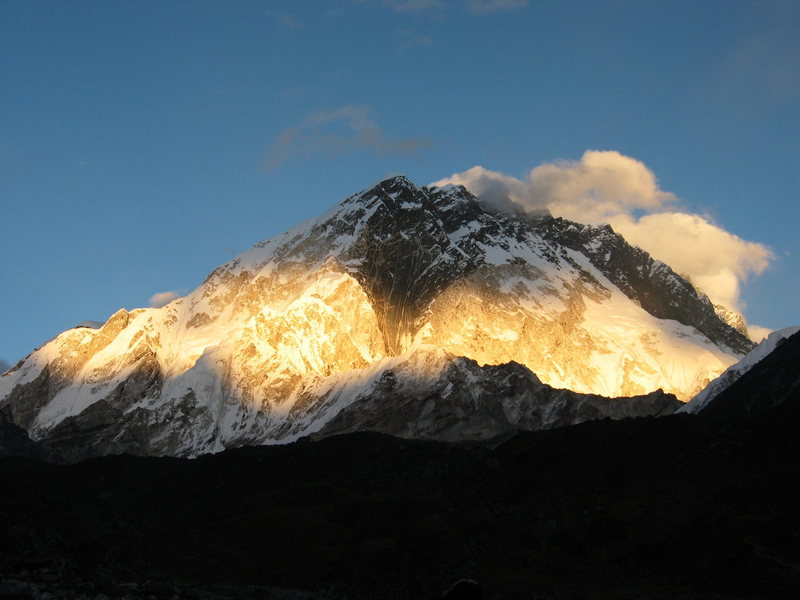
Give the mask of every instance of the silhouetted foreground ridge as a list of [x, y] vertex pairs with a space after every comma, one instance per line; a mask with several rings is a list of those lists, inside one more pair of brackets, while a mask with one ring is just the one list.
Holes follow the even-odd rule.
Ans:
[[65, 467], [23, 458], [1, 458], [0, 545], [0, 598], [374, 598], [438, 598], [457, 581], [471, 578], [484, 598], [796, 598], [800, 585], [800, 522], [796, 505], [800, 492], [800, 449], [797, 374], [800, 340], [796, 334], [714, 401], [705, 414], [593, 422], [566, 428], [520, 434], [495, 447], [403, 440], [379, 434], [357, 433], [275, 447], [242, 448], [196, 459], [105, 457]]

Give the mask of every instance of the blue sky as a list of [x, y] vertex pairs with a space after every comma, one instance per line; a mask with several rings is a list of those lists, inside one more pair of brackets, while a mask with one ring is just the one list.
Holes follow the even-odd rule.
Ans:
[[[773, 329], [800, 323], [800, 245], [797, 240], [800, 169], [800, 4], [793, 2], [680, 1], [528, 2], [517, 0], [382, 0], [266, 2], [208, 1], [29, 2], [6, 0], [0, 4], [0, 215], [0, 360], [13, 363], [49, 338], [83, 320], [103, 320], [119, 308], [146, 307], [155, 293], [191, 291], [216, 266], [256, 243], [322, 211], [386, 175], [402, 172], [423, 185], [481, 166], [494, 177], [520, 182], [548, 201], [564, 197], [529, 172], [542, 164], [595, 181], [584, 154], [589, 149], [652, 174], [669, 201], [653, 209], [636, 205], [619, 218], [637, 219], [649, 211], [678, 211], [735, 236], [719, 248], [738, 278], [735, 298], [750, 323]], [[685, 248], [697, 264], [717, 238], [698, 236], [702, 251]], [[745, 265], [748, 251], [769, 248], [758, 264]]]

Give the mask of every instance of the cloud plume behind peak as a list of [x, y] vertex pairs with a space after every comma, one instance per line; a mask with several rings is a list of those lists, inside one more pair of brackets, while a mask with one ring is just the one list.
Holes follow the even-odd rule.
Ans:
[[763, 272], [775, 258], [773, 252], [763, 244], [745, 240], [725, 230], [706, 216], [680, 210], [678, 197], [661, 189], [653, 172], [640, 161], [615, 151], [587, 150], [579, 161], [559, 160], [534, 167], [521, 179], [477, 166], [433, 183], [438, 186], [451, 183], [464, 185], [491, 208], [508, 212], [548, 213], [579, 222], [593, 224], [608, 223], [626, 239], [690, 278], [693, 284], [709, 296], [712, 301], [740, 311], [744, 308], [741, 299], [741, 285], [750, 278]]
[[168, 304], [177, 298], [181, 297], [181, 294], [175, 291], [166, 291], [164, 292], [159, 292], [154, 294], [150, 297], [149, 302], [150, 307], [155, 308], [160, 308]]
[[434, 183], [439, 186], [448, 183], [462, 184], [493, 207], [535, 213], [549, 211], [555, 215], [577, 221], [594, 223], [605, 222], [610, 216], [622, 213], [628, 214], [637, 211], [652, 211], [677, 203], [677, 197], [660, 189], [654, 174], [641, 162], [615, 151], [587, 150], [579, 161], [561, 160], [536, 166], [522, 180], [477, 166]]

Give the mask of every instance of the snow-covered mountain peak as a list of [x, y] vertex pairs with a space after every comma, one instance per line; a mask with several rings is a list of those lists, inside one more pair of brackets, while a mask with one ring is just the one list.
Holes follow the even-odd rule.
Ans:
[[0, 406], [9, 405], [17, 423], [42, 439], [55, 439], [90, 422], [94, 436], [109, 436], [108, 448], [128, 448], [127, 439], [150, 439], [147, 452], [196, 453], [238, 444], [285, 440], [320, 427], [324, 416], [356, 399], [341, 387], [366, 376], [387, 361], [424, 347], [479, 366], [518, 362], [550, 386], [609, 396], [645, 394], [660, 388], [686, 400], [753, 346], [751, 342], [719, 318], [709, 300], [664, 264], [626, 242], [608, 226], [595, 227], [548, 216], [512, 215], [488, 210], [462, 186], [423, 187], [397, 175], [343, 200], [324, 214], [258, 244], [212, 272], [196, 290], [162, 308], [119, 312], [99, 329], [70, 329], [29, 356], [20, 367], [0, 378]]
[[[259, 244], [228, 265], [228, 269], [262, 270], [269, 265], [295, 261], [311, 269], [333, 255], [365, 288], [385, 322], [387, 350], [399, 353], [403, 347], [399, 340], [412, 338], [416, 323], [435, 295], [453, 281], [485, 266], [528, 264], [541, 272], [563, 263], [576, 270], [583, 280], [596, 282], [590, 271], [598, 268], [614, 285], [653, 316], [675, 320], [694, 327], [714, 341], [742, 354], [751, 348], [750, 342], [719, 319], [707, 298], [669, 268], [637, 248], [632, 247], [609, 226], [589, 226], [547, 216], [510, 215], [486, 211], [476, 198], [461, 186], [434, 188], [416, 186], [404, 176], [393, 177], [350, 197], [319, 218]], [[578, 253], [590, 262], [589, 270], [565, 254], [567, 249]]]

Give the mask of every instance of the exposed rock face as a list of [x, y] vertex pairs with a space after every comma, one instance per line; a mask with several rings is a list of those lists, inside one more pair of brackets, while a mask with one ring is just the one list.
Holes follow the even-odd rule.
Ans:
[[714, 304], [714, 308], [717, 315], [723, 322], [731, 326], [737, 331], [748, 338], [750, 337], [747, 329], [747, 325], [743, 315], [720, 304]]
[[528, 368], [516, 363], [481, 367], [474, 360], [452, 356], [438, 349], [421, 348], [398, 362], [376, 373], [367, 384], [362, 383], [357, 397], [321, 428], [319, 436], [368, 430], [381, 432], [405, 438], [426, 438], [450, 441], [490, 440], [516, 430], [532, 430], [547, 429], [596, 419], [667, 415], [672, 413], [682, 405], [674, 396], [659, 390], [645, 396], [613, 398], [578, 393], [545, 385]]
[[[320, 430], [347, 406], [384, 406], [377, 390], [369, 400], [358, 392], [356, 382], [372, 385], [374, 374], [387, 372], [421, 354], [449, 357], [438, 362], [460, 376], [475, 375], [480, 381], [474, 408], [498, 417], [496, 429], [547, 426], [617, 413], [601, 401], [571, 398], [559, 419], [549, 421], [542, 411], [558, 393], [537, 383], [610, 397], [647, 394], [659, 388], [686, 400], [752, 347], [752, 343], [718, 317], [711, 302], [665, 265], [629, 245], [608, 227], [591, 227], [549, 217], [527, 217], [490, 213], [464, 187], [425, 188], [397, 176], [346, 200], [321, 217], [261, 243], [212, 272], [200, 288], [160, 309], [121, 310], [99, 329], [80, 327], [61, 334], [0, 378], [0, 403], [33, 438], [51, 442], [76, 455], [127, 451], [142, 454], [194, 455], [236, 445], [288, 441]], [[538, 392], [522, 391], [492, 400], [491, 378], [503, 380], [521, 364], [539, 377], [518, 376]], [[450, 397], [441, 390], [431, 393], [453, 412], [468, 390]], [[411, 415], [420, 407], [422, 394], [405, 395]], [[409, 435], [428, 435], [428, 424], [409, 424]], [[452, 422], [441, 430], [446, 438], [458, 428]], [[512, 363], [495, 371], [478, 366]]]
[[724, 320], [707, 297], [693, 288], [689, 281], [679, 276], [665, 264], [652, 258], [643, 250], [631, 246], [609, 226], [595, 227], [577, 224], [558, 218], [542, 220], [542, 236], [553, 243], [578, 251], [587, 256], [592, 264], [629, 298], [637, 302], [650, 314], [660, 319], [671, 319], [695, 328], [717, 344], [723, 345], [744, 354], [754, 346], [748, 338], [746, 330], [736, 329], [733, 311], [726, 311]]

